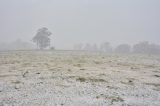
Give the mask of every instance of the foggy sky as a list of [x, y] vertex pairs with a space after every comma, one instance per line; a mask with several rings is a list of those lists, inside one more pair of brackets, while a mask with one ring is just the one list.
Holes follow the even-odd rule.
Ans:
[[103, 42], [107, 41], [113, 44], [113, 45], [117, 45], [121, 43], [125, 43], [134, 44], [140, 41], [149, 41], [152, 43], [156, 43], [160, 44], [160, 0], [0, 0], [0, 42], [10, 42], [19, 38], [23, 40], [31, 42], [32, 37], [36, 34], [37, 29], [42, 27], [46, 27], [53, 33], [52, 37], [52, 45], [54, 45], [58, 48], [65, 48], [65, 49], [74, 47], [71, 45], [78, 43], [95, 43], [99, 44]]

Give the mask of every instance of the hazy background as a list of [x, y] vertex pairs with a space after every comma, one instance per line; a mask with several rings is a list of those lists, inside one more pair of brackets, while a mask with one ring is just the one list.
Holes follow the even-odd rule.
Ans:
[[160, 44], [160, 0], [0, 0], [0, 43], [5, 42], [11, 42], [19, 38], [30, 43], [32, 38], [36, 34], [36, 30], [42, 27], [46, 27], [53, 33], [52, 37], [52, 43], [56, 48], [63, 49], [71, 49], [75, 43], [95, 43], [99, 44], [103, 42], [107, 41], [114, 45], [119, 45], [117, 44], [123, 43], [134, 44], [140, 41], [148, 41], [154, 43]]

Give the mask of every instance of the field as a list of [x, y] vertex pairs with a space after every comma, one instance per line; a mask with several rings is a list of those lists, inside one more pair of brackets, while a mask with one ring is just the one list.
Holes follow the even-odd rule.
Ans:
[[80, 51], [8, 51], [4, 52], [0, 52], [0, 106], [160, 106], [160, 56], [146, 55], [137, 55], [133, 54], [127, 55], [121, 55], [100, 53]]

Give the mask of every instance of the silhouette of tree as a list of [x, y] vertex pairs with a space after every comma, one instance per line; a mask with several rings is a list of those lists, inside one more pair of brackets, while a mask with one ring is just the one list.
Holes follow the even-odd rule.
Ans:
[[120, 44], [120, 45], [116, 47], [115, 52], [118, 53], [130, 53], [131, 48], [130, 45], [126, 44]]
[[147, 41], [142, 41], [144, 42], [139, 42], [139, 43], [134, 45], [133, 48], [133, 52], [136, 53], [146, 53], [144, 54], [148, 53], [149, 46], [149, 42]]
[[150, 44], [149, 51], [150, 53], [155, 54], [160, 54], [160, 45], [154, 44]]
[[101, 44], [100, 49], [100, 51], [110, 53], [112, 52], [112, 48], [109, 42], [103, 42], [105, 43]]
[[98, 47], [97, 44], [93, 44], [92, 49], [92, 51], [98, 51]]
[[43, 49], [49, 46], [50, 46], [50, 38], [48, 37], [52, 34], [49, 30], [48, 32], [48, 29], [45, 27], [38, 29], [37, 34], [33, 37], [32, 41], [33, 39], [33, 42], [37, 44], [37, 48]]
[[154, 44], [150, 44], [149, 42], [145, 41], [144, 42], [140, 42], [140, 43], [134, 45], [133, 48], [133, 52], [136, 53], [150, 54], [160, 54], [160, 45]]

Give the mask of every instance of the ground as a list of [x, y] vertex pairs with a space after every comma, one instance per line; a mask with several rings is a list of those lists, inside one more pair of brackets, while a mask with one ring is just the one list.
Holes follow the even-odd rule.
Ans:
[[148, 55], [137, 55], [133, 54], [127, 55], [121, 55], [100, 53], [80, 51], [8, 51], [4, 52], [0, 52], [0, 106], [160, 106], [160, 56]]

